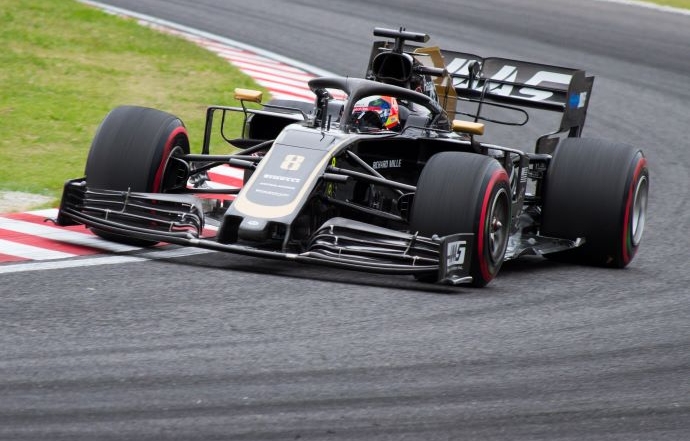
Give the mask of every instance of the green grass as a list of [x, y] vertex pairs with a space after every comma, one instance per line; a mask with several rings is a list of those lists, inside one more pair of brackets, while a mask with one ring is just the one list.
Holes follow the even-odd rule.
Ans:
[[24, 191], [59, 198], [64, 180], [82, 175], [91, 140], [99, 123], [109, 110], [121, 104], [134, 104], [157, 108], [175, 114], [186, 123], [193, 148], [201, 145], [206, 105], [211, 104], [237, 105], [232, 96], [235, 87], [257, 88], [256, 84], [221, 58], [187, 41], [142, 27], [134, 21], [116, 17], [73, 1], [19, 0], [0, 0], [0, 149], [0, 190]]
[[671, 6], [679, 8], [690, 9], [690, 0], [653, 0], [647, 2], [659, 4], [660, 5]]

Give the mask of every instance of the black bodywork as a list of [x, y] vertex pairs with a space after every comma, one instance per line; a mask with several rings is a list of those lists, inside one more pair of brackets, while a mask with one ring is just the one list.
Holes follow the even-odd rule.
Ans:
[[[448, 283], [469, 282], [470, 248], [464, 264], [447, 267], [458, 243], [472, 243], [474, 232], [458, 230], [455, 234], [422, 236], [409, 225], [418, 179], [429, 159], [438, 153], [449, 151], [488, 156], [498, 161], [510, 177], [510, 236], [503, 254], [505, 261], [526, 254], [545, 254], [577, 247], [582, 240], [546, 237], [539, 234], [541, 187], [555, 145], [564, 137], [579, 137], [584, 124], [593, 81], [584, 71], [498, 58], [483, 58], [461, 52], [426, 50], [410, 43], [427, 41], [425, 34], [379, 29], [374, 34], [393, 39], [374, 43], [365, 78], [316, 78], [308, 83], [315, 95], [315, 103], [271, 102], [259, 108], [219, 106], [208, 107], [204, 142], [198, 155], [178, 148], [166, 160], [162, 187], [157, 192], [91, 187], [88, 176], [66, 182], [57, 222], [61, 225], [81, 223], [116, 240], [159, 241], [270, 258], [286, 259], [381, 273], [433, 275], [432, 280]], [[563, 114], [558, 128], [534, 141], [534, 153], [478, 141], [479, 125], [454, 124], [454, 120], [482, 123], [483, 110], [490, 105], [514, 110], [541, 109]], [[351, 116], [355, 101], [373, 95], [393, 96], [406, 105], [399, 131], [361, 129]], [[205, 185], [207, 171], [224, 164], [245, 169], [245, 185], [240, 189], [212, 190]], [[224, 136], [226, 115], [231, 112], [243, 112], [245, 121], [241, 138], [231, 139]], [[237, 150], [232, 154], [212, 154], [212, 138], [218, 126], [228, 144]], [[410, 89], [411, 77], [433, 82], [435, 95]], [[212, 226], [216, 235], [204, 235], [204, 226]], [[237, 195], [231, 203], [225, 196]]]

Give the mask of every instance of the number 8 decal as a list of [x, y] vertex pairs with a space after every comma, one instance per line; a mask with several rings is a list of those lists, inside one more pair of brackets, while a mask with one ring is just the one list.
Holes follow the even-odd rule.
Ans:
[[282, 169], [291, 171], [295, 171], [299, 169], [305, 158], [304, 156], [297, 155], [291, 154], [285, 155], [285, 157], [280, 167]]

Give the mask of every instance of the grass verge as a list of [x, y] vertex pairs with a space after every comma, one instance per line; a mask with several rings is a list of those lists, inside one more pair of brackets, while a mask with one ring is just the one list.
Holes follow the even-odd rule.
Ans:
[[206, 106], [210, 104], [237, 104], [231, 96], [235, 87], [258, 88], [255, 83], [221, 58], [187, 41], [140, 26], [134, 21], [113, 16], [74, 1], [16, 0], [0, 0], [0, 90], [0, 189], [40, 194], [56, 198], [49, 205], [55, 206], [65, 179], [82, 176], [91, 139], [99, 123], [109, 110], [121, 104], [134, 104], [157, 108], [178, 115], [187, 125], [193, 147], [201, 144]]
[[660, 5], [666, 6], [670, 6], [685, 9], [690, 9], [690, 0], [653, 0], [648, 2], [653, 3]]

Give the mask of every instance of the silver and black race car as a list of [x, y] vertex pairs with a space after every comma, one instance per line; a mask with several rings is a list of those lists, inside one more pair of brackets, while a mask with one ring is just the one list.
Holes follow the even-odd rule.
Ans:
[[[429, 37], [422, 33], [376, 28], [374, 34], [385, 39], [374, 43], [365, 78], [316, 78], [309, 81], [315, 103], [278, 100], [261, 105], [261, 92], [236, 89], [240, 107], [209, 106], [200, 154], [190, 153], [189, 137], [181, 120], [165, 111], [124, 105], [111, 111], [102, 122], [91, 145], [84, 177], [66, 182], [57, 220], [59, 225], [83, 224], [108, 240], [148, 245], [160, 242], [372, 272], [413, 275], [423, 281], [484, 286], [496, 276], [504, 261], [531, 254], [576, 263], [617, 267], [628, 265], [637, 251], [644, 230], [649, 184], [648, 164], [641, 150], [623, 143], [581, 138], [594, 78], [579, 70], [501, 58], [487, 58], [425, 46]], [[514, 127], [526, 124], [531, 110], [545, 110], [560, 115], [558, 129], [531, 142], [531, 151], [480, 141], [488, 123]], [[210, 177], [219, 166], [244, 169], [239, 188], [218, 188]], [[229, 113], [243, 113], [242, 136], [233, 140], [226, 136]], [[502, 116], [507, 111], [519, 115], [518, 122]], [[233, 154], [210, 153], [214, 151], [233, 149]], [[215, 143], [219, 128], [223, 146]]]

